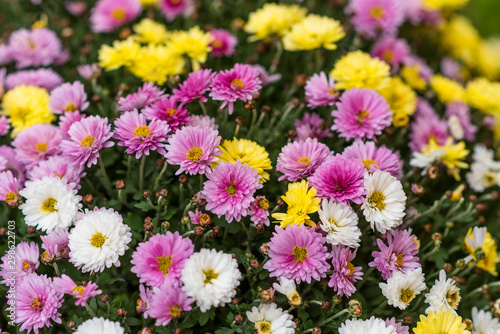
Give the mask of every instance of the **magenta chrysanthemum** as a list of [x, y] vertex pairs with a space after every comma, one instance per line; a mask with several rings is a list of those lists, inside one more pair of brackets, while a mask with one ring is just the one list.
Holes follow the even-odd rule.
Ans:
[[410, 272], [421, 266], [419, 262], [419, 258], [415, 256], [419, 251], [415, 236], [410, 234], [410, 232], [405, 230], [392, 230], [394, 231], [386, 233], [388, 246], [385, 244], [383, 240], [377, 238], [377, 244], [380, 250], [371, 253], [375, 260], [369, 263], [369, 267], [376, 267], [381, 273], [384, 280], [385, 280], [391, 277], [396, 270], [405, 273]]
[[135, 252], [133, 253], [131, 262], [133, 266], [130, 270], [137, 275], [142, 283], [152, 286], [159, 287], [163, 285], [172, 286], [178, 286], [180, 282], [181, 271], [185, 262], [194, 251], [194, 246], [190, 239], [184, 238], [177, 232], [173, 233], [167, 231], [166, 235], [157, 234], [152, 237], [146, 242], [139, 244]]
[[188, 297], [186, 293], [179, 287], [173, 287], [166, 285], [164, 285], [159, 288], [155, 288], [149, 304], [149, 317], [156, 319], [156, 326], [166, 326], [170, 323], [172, 319], [181, 317], [184, 311], [191, 311], [191, 305], [194, 300]]
[[49, 106], [52, 113], [57, 114], [63, 114], [67, 112], [83, 111], [87, 109], [89, 105], [89, 102], [87, 102], [87, 95], [84, 86], [80, 81], [76, 81], [72, 83], [65, 83], [58, 87], [53, 90], [50, 95], [50, 101]]
[[7, 75], [5, 82], [5, 87], [9, 90], [21, 85], [32, 86], [40, 87], [46, 89], [49, 93], [63, 82], [62, 77], [51, 69], [42, 68], [35, 70], [28, 70], [20, 71]]
[[313, 75], [307, 82], [305, 88], [305, 94], [307, 98], [307, 106], [313, 109], [322, 106], [333, 106], [339, 97], [339, 93], [335, 90], [335, 86], [333, 77], [329, 77], [323, 72]]
[[343, 204], [348, 204], [350, 200], [357, 204], [361, 204], [364, 200], [362, 195], [365, 195], [364, 182], [364, 177], [365, 169], [363, 163], [356, 159], [348, 159], [338, 154], [333, 157], [328, 158], [318, 167], [313, 175], [309, 179], [311, 186], [317, 190], [317, 197], [328, 199], [330, 198]]
[[118, 110], [123, 111], [132, 111], [136, 109], [140, 111], [140, 110], [149, 105], [161, 99], [167, 97], [164, 95], [165, 91], [156, 86], [150, 82], [146, 82], [143, 86], [139, 88], [136, 92], [120, 98], [117, 102], [118, 106]]
[[80, 165], [73, 165], [67, 160], [60, 156], [53, 156], [45, 160], [41, 161], [31, 169], [28, 173], [28, 178], [33, 181], [41, 179], [46, 176], [55, 175], [61, 178], [63, 178], [69, 183], [76, 183], [75, 189], [80, 189], [80, 179], [86, 175], [83, 171], [84, 167]]
[[81, 285], [77, 285], [68, 275], [63, 274], [61, 277], [55, 277], [53, 281], [53, 286], [56, 291], [66, 294], [72, 295], [75, 299], [75, 306], [84, 306], [87, 300], [102, 293], [102, 290], [99, 290], [97, 284], [92, 282], [91, 281], [87, 282], [85, 286]]
[[[21, 241], [12, 252], [6, 251], [6, 254], [1, 259], [2, 263], [0, 266], [0, 275], [3, 279], [0, 283], [8, 286], [21, 283], [26, 276], [34, 272], [39, 266], [39, 250], [38, 245], [34, 242], [29, 242], [31, 243]], [[14, 259], [10, 259], [12, 255], [14, 255]], [[15, 268], [11, 268], [13, 264]]]
[[186, 108], [178, 104], [176, 96], [171, 96], [157, 101], [147, 107], [144, 108], [143, 113], [147, 119], [153, 120], [154, 119], [162, 120], [167, 122], [170, 128], [170, 131], [175, 131], [190, 121], [190, 116]]
[[36, 124], [31, 127], [25, 129], [12, 141], [12, 145], [16, 150], [16, 157], [22, 162], [28, 166], [28, 168], [33, 166], [39, 162], [59, 153], [62, 137], [57, 127], [49, 124]]
[[60, 259], [65, 258], [69, 258], [69, 250], [68, 246], [69, 240], [69, 233], [67, 228], [65, 229], [60, 227], [50, 231], [46, 236], [40, 236], [42, 243], [42, 247], [45, 251], [41, 254], [41, 259], [43, 263], [48, 264]]
[[[10, 206], [17, 206], [20, 200], [19, 191], [19, 184], [17, 179], [10, 170], [6, 170], [8, 171], [0, 172], [0, 201], [4, 201]], [[1, 157], [0, 156], [0, 160], [4, 160], [6, 164], [7, 160]]]
[[262, 83], [263, 88], [264, 87], [270, 84], [274, 83], [278, 81], [283, 77], [280, 73], [270, 74], [266, 69], [266, 68], [261, 65], [257, 64], [253, 64], [255, 65], [249, 65], [255, 70], [256, 70]]
[[139, 313], [143, 313], [143, 318], [145, 319], [149, 318], [149, 311], [150, 311], [149, 307], [151, 300], [153, 296], [153, 290], [154, 289], [145, 287], [142, 283], [139, 286], [139, 298], [137, 301], [136, 307], [136, 311]]
[[313, 229], [309, 228], [304, 225], [289, 225], [285, 230], [276, 225], [276, 231], [268, 244], [269, 248], [269, 255], [270, 259], [264, 264], [264, 268], [269, 271], [271, 277], [285, 277], [289, 279], [294, 280], [298, 283], [305, 282], [311, 283], [311, 279], [317, 280], [326, 277], [326, 272], [330, 270], [330, 265], [327, 261], [331, 256], [325, 245], [326, 241], [324, 237]]
[[395, 334], [409, 334], [409, 327], [407, 326], [405, 326], [399, 322], [396, 321], [396, 318], [392, 317], [394, 318], [386, 319], [385, 324], [386, 327], [392, 326], [396, 329]]
[[223, 29], [216, 29], [209, 31], [213, 38], [213, 41], [209, 44], [212, 49], [210, 55], [214, 57], [229, 56], [233, 55], [235, 51], [235, 48], [238, 43], [238, 39], [227, 30]]
[[172, 21], [178, 16], [183, 16], [187, 17], [193, 12], [194, 8], [194, 0], [161, 0], [160, 7], [162, 12], [168, 21]]
[[141, 13], [142, 9], [141, 3], [137, 0], [122, 0], [118, 1], [114, 0], [99, 0], [92, 9], [90, 19], [91, 27], [92, 31], [96, 33], [109, 32], [135, 19]]
[[363, 274], [361, 270], [363, 267], [354, 267], [352, 261], [356, 255], [356, 250], [351, 251], [349, 247], [340, 245], [338, 246], [333, 246], [333, 258], [332, 263], [334, 272], [330, 278], [328, 285], [334, 289], [338, 296], [344, 296], [350, 297], [356, 290], [354, 283], [362, 278]]
[[69, 138], [68, 133], [69, 129], [73, 123], [78, 122], [87, 117], [88, 116], [84, 114], [80, 114], [80, 112], [76, 111], [74, 112], [67, 112], [60, 116], [58, 125], [61, 133], [64, 139], [68, 139]]
[[166, 157], [169, 164], [174, 165], [179, 165], [180, 167], [176, 175], [186, 172], [192, 175], [203, 174], [210, 170], [212, 163], [218, 160], [217, 156], [223, 153], [218, 147], [221, 140], [217, 130], [214, 130], [208, 127], [197, 127], [187, 126], [175, 132], [168, 140]]
[[372, 52], [372, 56], [376, 57], [390, 64], [393, 68], [397, 69], [401, 63], [410, 53], [410, 48], [406, 40], [402, 39], [398, 39], [392, 36], [389, 36], [377, 41], [374, 45]]
[[337, 105], [337, 110], [331, 111], [334, 118], [334, 123], [330, 129], [338, 131], [340, 136], [346, 138], [347, 140], [364, 138], [369, 139], [373, 139], [382, 133], [382, 130], [392, 123], [392, 111], [384, 98], [374, 90], [354, 88], [343, 93]]
[[411, 130], [409, 136], [410, 140], [409, 145], [410, 149], [415, 152], [420, 152], [424, 146], [428, 144], [430, 139], [433, 138], [440, 145], [444, 145], [449, 136], [446, 121], [440, 119], [439, 115], [434, 110], [427, 102], [420, 100], [418, 104], [417, 113], [411, 125]]
[[206, 103], [208, 99], [204, 95], [208, 90], [216, 74], [210, 69], [200, 69], [196, 71], [189, 73], [188, 78], [184, 82], [179, 85], [179, 89], [173, 89], [174, 96], [184, 104], [197, 100]]
[[249, 215], [250, 213], [250, 219], [255, 225], [262, 224], [268, 226], [270, 225], [269, 214], [269, 201], [263, 196], [257, 196], [251, 204], [250, 209]]
[[351, 0], [348, 7], [346, 8], [346, 12], [354, 15], [351, 20], [357, 32], [365, 35], [370, 38], [375, 38], [379, 33], [384, 34], [394, 34], [403, 22], [404, 18], [404, 9], [399, 0]]
[[201, 195], [207, 202], [206, 209], [217, 215], [220, 218], [223, 214], [226, 220], [230, 223], [234, 220], [240, 221], [242, 217], [249, 215], [249, 207], [254, 198], [253, 196], [256, 190], [263, 187], [259, 182], [260, 177], [257, 170], [252, 168], [247, 165], [242, 165], [239, 159], [234, 164], [222, 161], [210, 172], [206, 173], [208, 179], [205, 183]]
[[262, 88], [258, 73], [252, 66], [244, 64], [235, 64], [233, 68], [217, 73], [210, 87], [211, 91], [210, 96], [215, 100], [223, 102], [220, 108], [223, 109], [227, 104], [229, 114], [233, 114], [234, 102], [241, 99], [244, 102], [252, 99], [254, 94], [258, 93], [261, 88]]
[[166, 152], [164, 147], [165, 147], [169, 130], [167, 122], [156, 119], [154, 119], [147, 123], [144, 115], [139, 113], [136, 109], [133, 111], [123, 113], [119, 118], [115, 120], [115, 127], [114, 138], [119, 140], [118, 145], [126, 147], [126, 153], [131, 154], [135, 154], [136, 159], [138, 159], [144, 154], [149, 156], [149, 151], [156, 151], [160, 154], [164, 155]]
[[295, 120], [294, 125], [296, 128], [297, 136], [295, 140], [299, 141], [304, 140], [308, 138], [317, 138], [320, 142], [324, 138], [333, 136], [329, 129], [327, 124], [323, 118], [321, 118], [319, 114], [315, 113], [305, 113], [301, 120], [297, 119]]

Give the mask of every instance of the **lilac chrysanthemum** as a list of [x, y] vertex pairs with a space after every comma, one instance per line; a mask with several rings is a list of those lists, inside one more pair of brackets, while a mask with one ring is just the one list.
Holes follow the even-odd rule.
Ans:
[[68, 246], [69, 240], [69, 232], [67, 228], [64, 229], [60, 227], [50, 231], [46, 236], [40, 236], [42, 243], [42, 247], [44, 251], [40, 257], [42, 262], [46, 264], [49, 264], [57, 260], [64, 258], [69, 258], [69, 250]]
[[417, 112], [413, 121], [411, 124], [411, 130], [409, 136], [410, 141], [409, 144], [410, 149], [414, 152], [420, 152], [424, 146], [429, 143], [430, 138], [433, 138], [440, 145], [444, 145], [449, 136], [446, 121], [441, 120], [439, 116], [429, 104], [423, 100], [420, 100], [417, 106]]
[[238, 43], [238, 39], [227, 30], [223, 29], [216, 29], [209, 31], [213, 38], [213, 41], [209, 44], [212, 49], [210, 55], [214, 57], [229, 56], [233, 55], [235, 51], [235, 48]]
[[479, 128], [471, 122], [470, 109], [466, 104], [459, 102], [454, 102], [446, 106], [446, 117], [448, 120], [448, 125], [450, 132], [456, 140], [464, 139], [468, 141], [472, 141], [475, 139], [475, 135]]
[[282, 150], [278, 157], [276, 170], [284, 174], [277, 179], [280, 181], [286, 179], [292, 182], [302, 179], [305, 179], [309, 176], [314, 173], [318, 166], [322, 164], [325, 159], [332, 154], [330, 150], [326, 145], [321, 143], [316, 139], [307, 138], [305, 141], [297, 141], [287, 144]]
[[348, 204], [350, 200], [357, 204], [361, 204], [364, 200], [362, 195], [365, 195], [364, 182], [364, 177], [365, 169], [363, 163], [356, 159], [348, 159], [338, 154], [332, 157], [329, 157], [318, 167], [313, 175], [309, 179], [311, 186], [317, 190], [317, 197], [329, 199], [330, 198], [343, 204]]
[[297, 119], [295, 120], [294, 125], [296, 129], [297, 134], [296, 141], [306, 140], [308, 138], [317, 138], [320, 142], [324, 138], [333, 136], [329, 129], [328, 125], [323, 118], [321, 118], [319, 114], [315, 113], [305, 113], [301, 120]]
[[24, 164], [17, 159], [16, 152], [12, 147], [5, 145], [0, 145], [0, 157], [6, 160], [6, 164], [3, 171], [11, 171], [14, 177], [17, 178], [20, 187], [24, 186], [25, 176], [25, 168]]
[[192, 117], [191, 115], [191, 120], [186, 124], [187, 126], [200, 127], [206, 127], [210, 128], [214, 130], [218, 130], [219, 126], [220, 125], [216, 124], [215, 119], [209, 116], [199, 115], [193, 115]]
[[256, 196], [255, 200], [251, 203], [250, 210], [249, 215], [250, 213], [250, 219], [255, 225], [262, 224], [268, 226], [270, 225], [269, 214], [269, 201], [263, 196]]
[[139, 113], [136, 109], [133, 111], [123, 113], [119, 118], [115, 120], [115, 127], [114, 138], [119, 140], [118, 145], [126, 148], [125, 152], [128, 154], [135, 154], [135, 158], [138, 159], [144, 154], [149, 156], [149, 151], [156, 151], [160, 154], [164, 155], [166, 153], [165, 148], [169, 127], [167, 122], [155, 119], [147, 123], [144, 115]]
[[269, 271], [271, 277], [285, 277], [289, 279], [294, 280], [298, 283], [305, 282], [311, 283], [311, 279], [317, 280], [326, 277], [326, 272], [330, 270], [330, 265], [327, 261], [331, 256], [325, 245], [326, 241], [324, 237], [313, 229], [309, 228], [304, 225], [291, 225], [284, 229], [276, 225], [276, 231], [268, 244], [269, 248], [269, 261], [264, 264], [264, 269]]
[[74, 165], [70, 163], [67, 160], [60, 156], [53, 156], [45, 160], [41, 161], [31, 169], [28, 173], [28, 178], [31, 180], [37, 180], [41, 179], [46, 176], [55, 175], [61, 178], [63, 178], [69, 183], [75, 183], [75, 189], [80, 189], [80, 179], [87, 174], [83, 172], [84, 167], [80, 165]]
[[413, 67], [417, 67], [419, 77], [426, 82], [428, 82], [434, 74], [433, 70], [429, 67], [424, 59], [420, 58], [415, 55], [409, 54], [408, 56], [404, 58], [403, 63], [406, 66]]
[[88, 281], [85, 286], [81, 285], [79, 286], [67, 275], [63, 274], [61, 277], [55, 277], [53, 280], [53, 286], [55, 290], [60, 292], [64, 294], [68, 294], [74, 297], [76, 306], [85, 306], [85, 302], [89, 299], [102, 293], [102, 290], [98, 289], [98, 284]]
[[73, 112], [67, 112], [60, 116], [58, 125], [61, 133], [64, 139], [68, 139], [69, 137], [68, 133], [69, 129], [73, 123], [78, 122], [87, 117], [88, 116], [77, 111]]
[[[21, 241], [12, 252], [7, 251], [5, 255], [1, 258], [2, 263], [0, 266], [0, 275], [3, 279], [0, 283], [8, 286], [21, 283], [26, 276], [34, 272], [39, 266], [39, 250], [38, 245], [34, 242], [27, 243], [29, 242]], [[14, 260], [11, 259], [12, 253], [14, 256]], [[12, 264], [14, 264], [15, 268], [11, 268]]]
[[184, 82], [179, 85], [179, 89], [174, 89], [173, 92], [174, 96], [184, 104], [197, 100], [204, 102], [208, 100], [204, 95], [208, 90], [216, 74], [210, 69], [200, 69], [196, 71], [189, 73], [188, 78]]
[[156, 119], [166, 121], [170, 127], [170, 131], [175, 131], [190, 121], [190, 116], [186, 108], [182, 106], [182, 104], [179, 105], [176, 96], [170, 96], [157, 101], [143, 109], [143, 113], [147, 119], [153, 120]]
[[152, 237], [146, 242], [140, 243], [137, 247], [136, 251], [132, 254], [132, 265], [131, 272], [135, 273], [139, 278], [140, 282], [155, 287], [159, 287], [163, 285], [172, 286], [178, 286], [180, 283], [181, 272], [187, 259], [194, 251], [194, 246], [190, 239], [184, 238], [177, 232], [173, 233], [168, 230], [165, 235], [157, 234]]
[[332, 264], [334, 272], [330, 278], [328, 285], [334, 289], [338, 296], [344, 296], [350, 297], [356, 290], [354, 283], [362, 278], [363, 274], [361, 270], [363, 267], [354, 267], [352, 261], [356, 255], [356, 250], [351, 251], [350, 248], [342, 245], [334, 246], [332, 251], [333, 257]]
[[402, 39], [398, 39], [392, 36], [389, 36], [377, 41], [374, 45], [372, 51], [372, 56], [376, 57], [390, 64], [393, 69], [397, 69], [401, 63], [410, 53], [410, 48], [406, 40]]
[[15, 303], [15, 324], [21, 324], [19, 331], [27, 330], [29, 334], [32, 330], [37, 334], [42, 327], [52, 327], [52, 321], [59, 324], [62, 323], [58, 309], [62, 306], [63, 300], [63, 293], [59, 292], [54, 289], [52, 280], [46, 275], [41, 275], [31, 274], [26, 276], [24, 280], [17, 286], [14, 300], [8, 300]]
[[153, 296], [153, 290], [154, 289], [145, 287], [145, 285], [141, 284], [139, 286], [139, 299], [137, 300], [136, 309], [137, 313], [143, 313], [143, 318], [145, 319], [149, 318], [149, 313], [150, 309], [149, 307], [151, 300]]
[[191, 175], [204, 174], [209, 171], [212, 163], [218, 160], [218, 156], [223, 153], [218, 147], [220, 143], [221, 139], [217, 130], [214, 130], [208, 127], [198, 127], [186, 126], [174, 133], [169, 139], [166, 147], [167, 151], [166, 156], [168, 164], [181, 166], [176, 173], [176, 175], [186, 172]]
[[181, 317], [184, 311], [191, 311], [191, 305], [194, 300], [188, 296], [180, 287], [173, 287], [166, 285], [164, 285], [158, 288], [154, 288], [152, 297], [149, 303], [149, 317], [156, 319], [156, 326], [166, 326], [170, 323], [172, 319]]
[[233, 68], [217, 73], [210, 87], [211, 90], [210, 95], [214, 100], [223, 101], [221, 109], [227, 105], [229, 114], [233, 114], [234, 102], [241, 99], [244, 102], [252, 99], [254, 94], [258, 93], [261, 88], [261, 81], [259, 78], [259, 74], [252, 66], [244, 64], [235, 64]]
[[161, 89], [150, 82], [146, 82], [143, 86], [139, 88], [136, 92], [120, 98], [117, 102], [119, 111], [132, 111], [135, 109], [140, 110], [149, 105], [161, 99], [167, 97], [164, 95], [165, 91]]
[[109, 32], [133, 20], [141, 14], [142, 6], [138, 0], [122, 0], [118, 1], [114, 0], [99, 0], [91, 10], [90, 22], [92, 31], [96, 33]]
[[307, 106], [312, 109], [322, 106], [333, 106], [339, 97], [339, 93], [335, 89], [334, 78], [330, 76], [329, 78], [323, 71], [321, 73], [313, 75], [307, 82], [305, 88], [305, 94], [307, 98]]
[[194, 8], [194, 0], [161, 0], [160, 7], [162, 12], [168, 21], [172, 21], [178, 16], [182, 16], [187, 17], [193, 12]]
[[[10, 170], [5, 170], [7, 171], [0, 172], [0, 201], [4, 201], [10, 206], [17, 206], [20, 201], [19, 190], [19, 183], [17, 179]], [[0, 160], [6, 164], [8, 161], [0, 156]]]
[[63, 80], [61, 76], [49, 68], [40, 68], [42, 69], [20, 71], [9, 74], [6, 78], [5, 83], [6, 88], [9, 90], [21, 85], [34, 86], [43, 88], [50, 92], [58, 86], [62, 84]]
[[339, 136], [346, 138], [347, 140], [364, 138], [368, 139], [372, 139], [381, 134], [383, 129], [392, 124], [392, 111], [384, 98], [374, 90], [366, 89], [353, 88], [343, 93], [338, 103], [336, 104], [337, 110], [331, 111], [334, 118], [334, 123], [330, 129], [339, 131]]
[[91, 116], [78, 122], [72, 124], [68, 132], [69, 139], [61, 141], [61, 149], [64, 158], [68, 159], [72, 164], [79, 165], [85, 164], [89, 167], [97, 163], [99, 152], [102, 148], [112, 147], [115, 143], [108, 140], [114, 135], [111, 131], [111, 126], [108, 122], [108, 118], [102, 118], [99, 116]]
[[83, 111], [87, 109], [90, 103], [87, 100], [87, 96], [84, 85], [80, 81], [76, 81], [72, 83], [65, 83], [56, 88], [51, 92], [50, 97], [50, 101], [49, 105], [50, 109], [53, 114], [63, 114], [67, 112]]
[[410, 272], [421, 266], [419, 262], [419, 258], [415, 256], [419, 251], [416, 242], [416, 237], [406, 230], [392, 230], [394, 231], [386, 233], [388, 246], [385, 244], [383, 240], [377, 238], [377, 244], [380, 250], [371, 253], [375, 260], [369, 263], [369, 267], [376, 267], [381, 273], [384, 280], [385, 280], [393, 276], [393, 272], [398, 271], [405, 273]]
[[271, 74], [266, 70], [266, 68], [261, 65], [257, 64], [253, 64], [255, 65], [249, 65], [257, 71], [263, 87], [267, 86], [268, 85], [279, 81], [282, 77], [283, 76], [279, 73]]
[[247, 165], [242, 165], [239, 159], [234, 164], [222, 161], [210, 172], [206, 173], [208, 179], [205, 183], [201, 195], [207, 202], [206, 209], [217, 215], [220, 218], [223, 214], [226, 220], [230, 223], [234, 220], [240, 221], [242, 217], [249, 215], [249, 207], [254, 198], [253, 196], [256, 190], [263, 187], [259, 182], [260, 177], [257, 170]]
[[[0, 116], [0, 137], [6, 135], [10, 129], [10, 119], [5, 116]], [[1, 92], [1, 86], [0, 89], [0, 96], [2, 95]]]
[[386, 319], [385, 324], [386, 327], [388, 327], [392, 325], [395, 329], [395, 334], [409, 334], [409, 327], [407, 326], [405, 326], [399, 322], [396, 321], [396, 318], [392, 317], [394, 318]]
[[36, 124], [31, 127], [25, 129], [12, 141], [12, 145], [16, 150], [16, 158], [30, 168], [39, 162], [59, 153], [62, 137], [57, 127], [49, 124]]
[[86, 80], [89, 81], [93, 78], [94, 78], [98, 77], [101, 73], [102, 70], [99, 67], [96, 63], [91, 63], [93, 64], [89, 64], [81, 65], [77, 66], [77, 71], [80, 76]]
[[351, 0], [347, 8], [346, 6], [346, 12], [354, 15], [351, 20], [357, 32], [365, 35], [370, 38], [374, 38], [379, 34], [394, 34], [403, 22], [404, 18], [404, 9], [399, 0]]
[[400, 158], [399, 152], [394, 152], [384, 145], [377, 147], [375, 143], [371, 141], [364, 142], [362, 141], [355, 141], [352, 145], [346, 148], [341, 155], [349, 159], [357, 159], [363, 163], [365, 169], [373, 173], [378, 169], [388, 172], [397, 178], [401, 178], [402, 174], [403, 162]]

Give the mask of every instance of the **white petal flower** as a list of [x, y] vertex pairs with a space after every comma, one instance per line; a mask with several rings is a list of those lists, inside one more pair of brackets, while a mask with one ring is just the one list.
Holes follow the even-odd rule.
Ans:
[[500, 171], [491, 169], [485, 164], [479, 161], [473, 162], [470, 167], [470, 172], [466, 174], [466, 178], [469, 186], [476, 192], [483, 192], [487, 188], [494, 186], [500, 186]]
[[318, 212], [321, 222], [320, 226], [324, 231], [328, 233], [326, 237], [327, 242], [333, 245], [338, 245], [340, 244], [349, 247], [355, 248], [359, 247], [361, 232], [358, 226], [359, 218], [351, 207], [331, 200], [323, 199], [322, 207]]
[[494, 154], [493, 150], [489, 149], [487, 149], [485, 145], [481, 144], [475, 146], [473, 154], [473, 160], [486, 166], [487, 168], [497, 172], [500, 171], [500, 162], [494, 160]]
[[119, 322], [115, 322], [105, 319], [101, 317], [99, 318], [95, 317], [86, 321], [79, 325], [77, 329], [73, 334], [124, 334], [124, 328], [122, 328]]
[[283, 277], [280, 278], [280, 283], [275, 283], [273, 284], [273, 288], [278, 292], [286, 296], [290, 305], [294, 306], [298, 306], [302, 304], [302, 298], [298, 292], [297, 291], [296, 287], [295, 280], [291, 280], [283, 276]]
[[500, 334], [500, 322], [498, 318], [492, 317], [492, 313], [482, 310], [478, 311], [477, 307], [472, 307], [472, 315], [473, 327], [472, 334]]
[[65, 180], [55, 176], [47, 176], [41, 179], [26, 182], [25, 188], [18, 193], [26, 199], [25, 203], [19, 206], [25, 216], [25, 223], [30, 226], [35, 226], [38, 230], [49, 232], [58, 227], [65, 228], [71, 225], [73, 218], [81, 206], [79, 202], [81, 197], [76, 195], [77, 191], [74, 189], [75, 183], [67, 184]]
[[436, 313], [440, 310], [444, 311], [442, 312], [450, 311], [456, 314], [456, 310], [461, 299], [460, 294], [460, 290], [454, 283], [453, 279], [447, 279], [445, 271], [441, 270], [439, 274], [439, 280], [435, 280], [435, 283], [431, 289], [429, 293], [425, 294], [425, 302], [430, 305], [425, 311], [426, 315], [430, 310]]
[[350, 319], [343, 323], [339, 329], [339, 334], [397, 334], [396, 328], [394, 326], [390, 325], [386, 327], [384, 320], [378, 318], [372, 317], [366, 320], [354, 319]]
[[466, 242], [469, 246], [475, 250], [477, 250], [483, 247], [486, 239], [487, 232], [487, 228], [485, 227], [477, 227], [477, 226], [473, 228], [472, 233], [472, 239], [468, 236], [466, 236]]
[[230, 255], [214, 249], [201, 249], [200, 252], [194, 253], [186, 262], [182, 271], [181, 278], [183, 285], [182, 289], [186, 292], [188, 296], [194, 298], [201, 311], [205, 312], [213, 306], [218, 307], [230, 302], [236, 293], [236, 287], [240, 284], [241, 274], [238, 268], [237, 261]]
[[250, 322], [254, 323], [254, 329], [257, 334], [294, 334], [295, 332], [296, 324], [292, 321], [293, 317], [286, 311], [284, 311], [274, 303], [262, 304], [258, 308], [254, 306], [251, 311], [246, 312], [247, 317]]
[[432, 150], [428, 153], [414, 152], [411, 159], [409, 163], [411, 167], [422, 168], [422, 175], [425, 175], [430, 167], [436, 163], [446, 152], [440, 148], [437, 150]]
[[382, 290], [383, 295], [387, 298], [388, 304], [401, 309], [404, 310], [415, 297], [426, 288], [424, 281], [424, 276], [421, 268], [418, 268], [412, 272], [404, 273], [398, 271], [394, 272], [393, 276], [387, 280], [387, 283], [379, 283], [379, 286]]

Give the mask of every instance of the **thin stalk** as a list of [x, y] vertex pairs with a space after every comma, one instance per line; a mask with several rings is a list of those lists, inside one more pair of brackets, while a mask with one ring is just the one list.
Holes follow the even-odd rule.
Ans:
[[87, 301], [85, 301], [85, 304], [84, 304], [87, 311], [92, 317], [96, 317], [96, 314], [92, 311], [88, 305]]
[[158, 176], [155, 181], [155, 183], [153, 189], [153, 190], [156, 189], [160, 181], [160, 180], [165, 172], [167, 168], [168, 164], [165, 160], [164, 165]]
[[202, 103], [199, 99], [198, 102], [201, 108], [204, 115], [208, 115], [206, 108], [204, 104], [205, 103]]
[[144, 171], [145, 167], [146, 155], [143, 155], [141, 159], [140, 165], [139, 178], [139, 189], [142, 194], [144, 187]]
[[257, 111], [255, 107], [252, 111], [252, 118], [251, 125], [249, 131], [247, 135], [248, 138], [250, 138], [253, 131], [255, 127], [255, 124], [257, 120]]
[[283, 46], [280, 40], [276, 40], [276, 53], [273, 59], [272, 64], [270, 68], [269, 73], [272, 74], [275, 72], [276, 72], [278, 64], [283, 52]]
[[112, 191], [110, 179], [109, 178], [104, 164], [101, 156], [99, 156], [98, 159], [99, 165], [103, 174], [104, 182], [104, 184], [109, 196], [111, 196], [112, 195]]

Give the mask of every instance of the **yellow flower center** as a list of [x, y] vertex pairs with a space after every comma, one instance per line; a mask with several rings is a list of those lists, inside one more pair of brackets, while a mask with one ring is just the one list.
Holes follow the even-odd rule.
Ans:
[[169, 115], [171, 117], [178, 112], [177, 110], [172, 108], [167, 108], [169, 109], [165, 110], [165, 113]]
[[77, 286], [75, 285], [72, 289], [73, 292], [77, 292], [78, 294], [83, 295], [85, 288], [82, 286]]
[[90, 147], [92, 146], [94, 142], [94, 138], [90, 135], [88, 135], [82, 139], [80, 147]]
[[296, 162], [300, 165], [303, 164], [307, 165], [304, 167], [307, 167], [310, 163], [310, 158], [308, 157], [302, 157]]
[[403, 255], [401, 254], [397, 254], [396, 257], [396, 261], [395, 261], [398, 268], [401, 267], [402, 267], [404, 259]]
[[375, 191], [372, 195], [369, 200], [370, 205], [379, 209], [379, 210], [383, 210], [385, 207], [385, 202], [384, 204], [385, 198], [385, 197], [383, 193], [378, 191]]
[[267, 334], [271, 333], [271, 323], [267, 321], [260, 321], [256, 323], [254, 328], [257, 334]]
[[363, 163], [366, 170], [369, 170], [371, 165], [375, 165], [376, 168], [378, 166], [378, 162], [377, 162], [373, 160], [368, 158], [369, 159], [362, 160], [362, 164]]
[[355, 114], [358, 116], [358, 120], [356, 121], [359, 125], [363, 125], [365, 121], [369, 119], [369, 115], [370, 115], [369, 111], [363, 110], [360, 112]]
[[47, 148], [47, 143], [43, 142], [39, 143], [37, 143], [35, 147], [36, 150], [40, 152], [46, 152]]
[[29, 261], [25, 261], [23, 264], [23, 270], [25, 270], [25, 271], [29, 269], [30, 267], [30, 263]]
[[172, 317], [175, 318], [180, 318], [182, 314], [183, 310], [182, 307], [176, 305], [172, 307], [170, 307], [168, 308]]
[[240, 89], [244, 88], [244, 85], [241, 79], [234, 79], [233, 81], [232, 79], [231, 86], [237, 86], [239, 90]]
[[233, 196], [235, 193], [237, 189], [236, 190], [235, 185], [236, 181], [232, 181], [230, 185], [226, 187], [225, 186], [225, 190], [230, 194], [228, 195]]
[[483, 182], [484, 180], [485, 185], [490, 186], [491, 186], [497, 183], [497, 175], [496, 173], [492, 171], [488, 171], [483, 177]]
[[409, 122], [409, 116], [403, 113], [399, 113], [393, 116], [393, 125], [396, 127], [402, 127], [406, 126]]
[[454, 309], [456, 309], [461, 299], [459, 292], [459, 290], [457, 287], [453, 287], [447, 292], [446, 296], [446, 300], [450, 306]]
[[92, 246], [96, 247], [97, 248], [101, 248], [105, 242], [106, 238], [104, 235], [99, 232], [98, 232], [94, 234], [93, 234], [90, 240]]
[[407, 305], [408, 304], [413, 300], [415, 296], [414, 292], [410, 289], [402, 289], [401, 291], [400, 300]]
[[289, 298], [290, 302], [293, 306], [300, 305], [302, 301], [302, 299], [300, 295], [296, 292], [294, 292]]
[[262, 199], [258, 201], [258, 204], [260, 208], [264, 210], [268, 210], [269, 208], [269, 203], [266, 199]]
[[64, 111], [68, 112], [72, 112], [77, 110], [77, 108], [75, 104], [71, 103], [70, 103], [65, 107]]
[[51, 213], [56, 211], [55, 204], [56, 206], [57, 202], [54, 198], [49, 198], [42, 203], [41, 210], [45, 212]]
[[332, 96], [336, 94], [336, 91], [335, 90], [330, 88], [328, 91]]
[[212, 43], [212, 47], [215, 48], [219, 48], [223, 46], [223, 42], [220, 40], [216, 40]]
[[165, 276], [167, 275], [172, 264], [172, 256], [167, 257], [163, 256], [155, 258], [160, 266], [158, 268]]
[[152, 134], [150, 131], [148, 126], [140, 126], [136, 128], [133, 133], [134, 136], [139, 136], [144, 137], [151, 136]]
[[293, 261], [297, 263], [301, 263], [305, 261], [305, 258], [307, 258], [307, 254], [308, 254], [307, 248], [303, 247], [299, 247], [295, 246], [293, 249], [293, 254], [294, 258]]
[[8, 202], [10, 202], [16, 199], [17, 195], [15, 193], [11, 192], [10, 192], [5, 195], [7, 203]]
[[207, 269], [209, 270], [204, 270], [202, 271], [205, 276], [204, 282], [205, 286], [207, 284], [212, 284], [212, 280], [218, 278], [219, 274], [217, 273], [212, 269]]
[[378, 20], [384, 17], [385, 12], [383, 7], [379, 6], [374, 6], [370, 11], [370, 15], [371, 15], [373, 19]]
[[33, 297], [31, 305], [32, 309], [36, 311], [37, 312], [41, 312], [43, 309], [43, 307], [42, 303], [37, 297]]
[[393, 52], [389, 50], [385, 50], [382, 55], [383, 58], [388, 62], [392, 62], [394, 58], [394, 56]]
[[124, 20], [126, 16], [125, 10], [121, 8], [117, 8], [113, 10], [111, 14], [114, 19], [120, 21]]
[[202, 148], [198, 147], [192, 147], [187, 153], [187, 159], [193, 161], [199, 161], [203, 154], [203, 152]]

